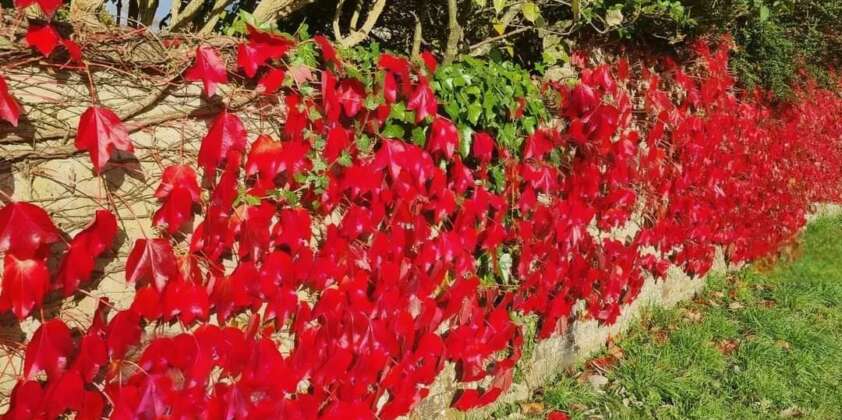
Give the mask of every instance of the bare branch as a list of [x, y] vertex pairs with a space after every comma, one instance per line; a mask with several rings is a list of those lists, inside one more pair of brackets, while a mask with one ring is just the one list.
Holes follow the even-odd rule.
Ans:
[[[351, 29], [351, 33], [346, 37], [341, 38], [337, 36], [337, 41], [342, 45], [346, 47], [350, 47], [358, 44], [366, 39], [371, 31], [375, 26], [385, 7], [387, 2], [386, 0], [377, 0], [370, 10], [368, 12], [365, 20], [361, 27], [357, 30]], [[335, 25], [334, 29], [338, 29], [338, 21], [335, 20]]]

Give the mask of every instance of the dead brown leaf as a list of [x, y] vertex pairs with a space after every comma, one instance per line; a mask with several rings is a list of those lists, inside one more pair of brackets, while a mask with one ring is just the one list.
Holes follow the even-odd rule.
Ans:
[[764, 299], [759, 303], [766, 308], [772, 308], [776, 306], [777, 304], [778, 303], [774, 300], [768, 299]]
[[529, 402], [520, 404], [522, 414], [529, 416], [537, 416], [543, 414], [545, 410], [545, 405], [541, 402]]
[[797, 406], [793, 406], [783, 410], [780, 413], [780, 417], [785, 418], [795, 418], [804, 416], [804, 414], [802, 410], [798, 407]]
[[730, 339], [722, 340], [716, 342], [716, 347], [719, 352], [725, 356], [729, 356], [738, 348], [739, 344], [738, 340]]
[[699, 322], [701, 321], [703, 317], [701, 312], [693, 309], [686, 309], [684, 312], [683, 317], [686, 322], [695, 323]]

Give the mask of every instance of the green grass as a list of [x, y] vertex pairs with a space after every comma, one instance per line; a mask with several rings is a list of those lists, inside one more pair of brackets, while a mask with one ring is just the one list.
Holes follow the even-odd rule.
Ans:
[[[842, 217], [817, 220], [808, 227], [804, 236], [803, 254], [793, 263], [781, 263], [765, 273], [749, 268], [725, 278], [710, 278], [704, 295], [676, 309], [650, 311], [616, 344], [622, 351], [618, 360], [602, 374], [608, 378], [608, 384], [598, 391], [582, 378], [594, 371], [586, 368], [560, 378], [532, 400], [545, 412], [558, 409], [566, 412], [573, 418], [654, 418], [747, 419], [799, 416], [818, 419], [842, 419]], [[518, 412], [524, 405], [502, 408], [498, 413]]]

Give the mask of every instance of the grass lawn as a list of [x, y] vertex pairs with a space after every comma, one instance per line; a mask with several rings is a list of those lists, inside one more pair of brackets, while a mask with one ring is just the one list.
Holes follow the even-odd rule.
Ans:
[[693, 301], [671, 310], [653, 310], [644, 315], [640, 323], [593, 360], [535, 395], [530, 403], [502, 407], [495, 414], [501, 417], [540, 417], [552, 410], [562, 410], [574, 418], [665, 418], [740, 419], [800, 417], [822, 419], [842, 419], [842, 216], [815, 221], [806, 230], [803, 245], [791, 263], [782, 262], [768, 270], [749, 268], [725, 278], [711, 278], [704, 294]]

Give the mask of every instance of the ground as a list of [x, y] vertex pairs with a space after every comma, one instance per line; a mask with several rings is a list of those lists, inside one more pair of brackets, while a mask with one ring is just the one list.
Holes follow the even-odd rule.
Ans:
[[500, 418], [540, 418], [553, 410], [562, 410], [574, 419], [611, 418], [680, 418], [731, 419], [799, 417], [821, 419], [842, 419], [842, 239], [842, 217], [818, 219], [807, 227], [800, 245], [791, 248], [786, 261], [780, 261], [772, 266], [757, 264], [727, 277], [710, 278], [704, 293], [693, 301], [673, 309], [647, 311], [636, 326], [589, 362], [561, 377], [533, 397], [530, 402], [500, 407], [494, 415]]

